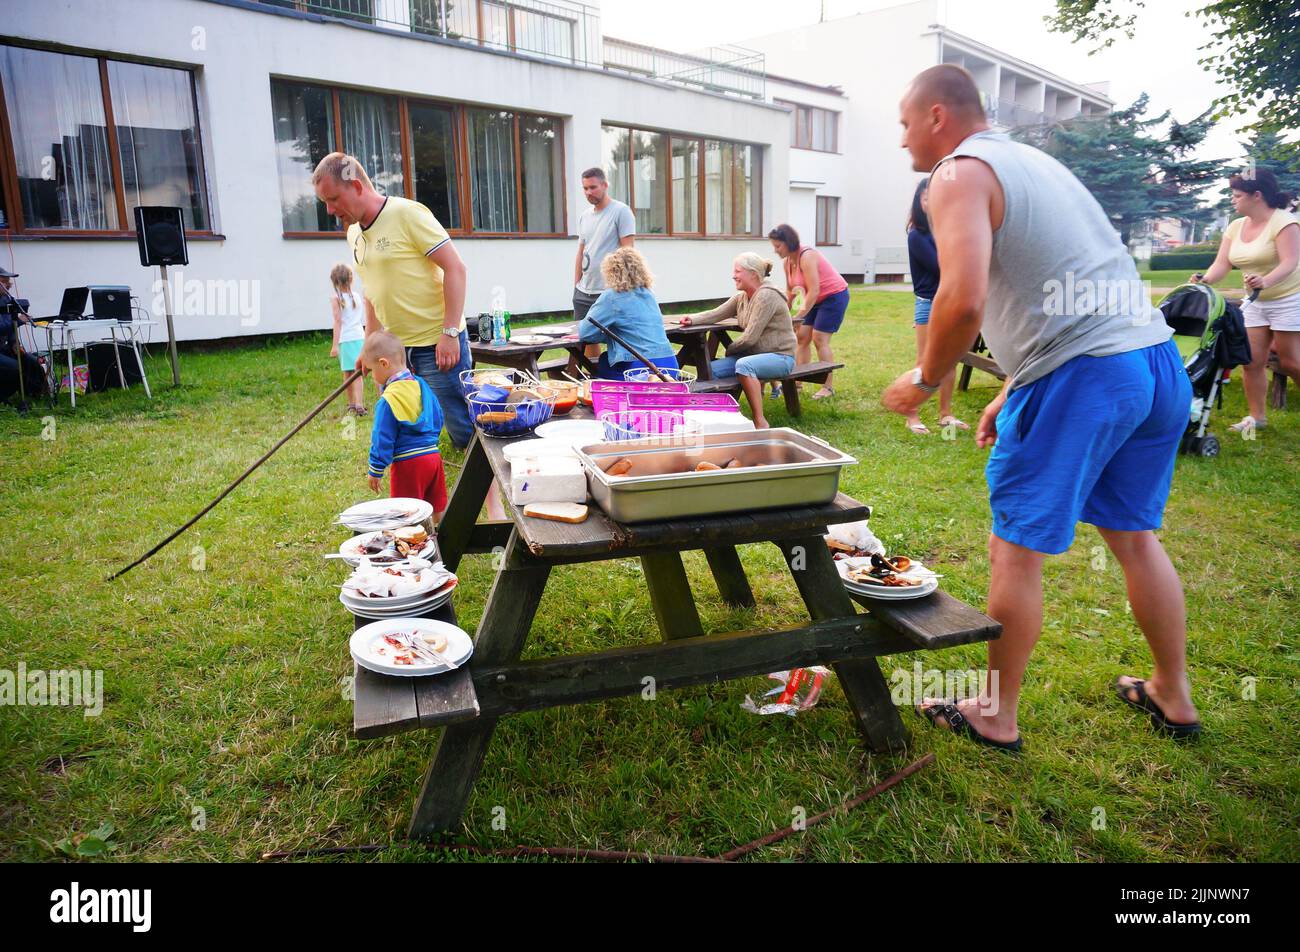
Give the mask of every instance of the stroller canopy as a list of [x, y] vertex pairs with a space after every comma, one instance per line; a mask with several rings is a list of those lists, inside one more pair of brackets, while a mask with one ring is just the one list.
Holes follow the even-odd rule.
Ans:
[[1211, 287], [1202, 284], [1182, 285], [1173, 291], [1159, 306], [1168, 324], [1176, 335], [1200, 337], [1199, 352], [1210, 352], [1220, 371], [1250, 364], [1251, 350], [1241, 310], [1235, 303], [1227, 301]]

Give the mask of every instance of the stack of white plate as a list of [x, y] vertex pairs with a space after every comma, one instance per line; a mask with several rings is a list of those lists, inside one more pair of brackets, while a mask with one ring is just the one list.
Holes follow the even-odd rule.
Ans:
[[395, 497], [386, 499], [376, 499], [361, 503], [346, 510], [338, 518], [338, 522], [358, 532], [370, 532], [396, 529], [421, 524], [433, 514], [433, 506], [425, 500], [410, 498]]
[[840, 560], [835, 563], [846, 589], [852, 593], [879, 600], [909, 600], [921, 598], [931, 594], [939, 588], [938, 578], [925, 576], [929, 574], [921, 563], [914, 561], [908, 573], [899, 573], [906, 578], [913, 572], [921, 571], [923, 580], [921, 585], [905, 587], [892, 587], [856, 581], [849, 579], [850, 561], [870, 563], [864, 560]]
[[355, 595], [345, 590], [340, 592], [340, 602], [358, 617], [377, 620], [420, 615], [428, 611], [441, 607], [450, 601], [456, 586], [455, 582], [433, 592], [394, 597], [371, 597]]

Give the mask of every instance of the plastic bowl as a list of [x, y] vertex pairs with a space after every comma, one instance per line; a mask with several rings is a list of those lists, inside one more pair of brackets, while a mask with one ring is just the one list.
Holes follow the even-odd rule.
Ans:
[[[479, 431], [486, 435], [501, 438], [507, 438], [527, 434], [551, 418], [557, 394], [554, 390], [544, 387], [528, 388], [532, 395], [515, 400], [523, 391], [517, 391], [504, 402], [497, 398], [500, 392], [500, 388], [486, 388], [472, 392], [466, 397], [471, 417]], [[481, 419], [486, 414], [514, 414], [508, 419]], [[494, 393], [484, 393], [492, 389]]]
[[555, 390], [557, 394], [554, 407], [554, 416], [562, 416], [568, 414], [578, 405], [580, 394], [582, 388], [580, 384], [568, 381], [552, 381], [544, 385], [549, 389]]
[[632, 383], [661, 383], [665, 382], [692, 383], [696, 381], [698, 376], [696, 371], [686, 368], [673, 369], [667, 368], [657, 368], [659, 372], [663, 374], [663, 379], [656, 373], [651, 372], [648, 368], [643, 367], [624, 371], [624, 381]]

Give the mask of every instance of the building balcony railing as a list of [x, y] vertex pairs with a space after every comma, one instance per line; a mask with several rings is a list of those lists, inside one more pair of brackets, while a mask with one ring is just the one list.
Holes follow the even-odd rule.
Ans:
[[346, 21], [364, 23], [419, 35], [434, 36], [487, 48], [528, 54], [552, 60], [599, 67], [603, 65], [599, 9], [579, 2], [535, 0], [259, 0], [264, 4]]
[[604, 42], [605, 68], [698, 88], [706, 91], [762, 100], [765, 96], [765, 56], [759, 52], [735, 46], [717, 46], [692, 54], [679, 54], [623, 40], [608, 38]]
[[990, 121], [1007, 127], [1017, 127], [1048, 124], [1053, 118], [1044, 113], [1010, 100], [994, 98], [987, 98], [986, 111]]
[[765, 95], [765, 58], [761, 53], [737, 47], [712, 47], [699, 53], [677, 54], [639, 44], [602, 38], [599, 9], [574, 0], [258, 0], [263, 4], [348, 22], [357, 22], [420, 35], [433, 36], [486, 48], [527, 54], [550, 60], [644, 76], [707, 91], [762, 100]]

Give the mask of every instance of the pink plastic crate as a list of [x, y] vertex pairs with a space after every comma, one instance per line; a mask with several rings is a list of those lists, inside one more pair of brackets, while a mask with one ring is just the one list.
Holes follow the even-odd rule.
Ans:
[[626, 409], [706, 410], [741, 413], [738, 401], [732, 395], [723, 393], [664, 393], [650, 394], [635, 392], [626, 395]]
[[606, 412], [618, 412], [625, 409], [625, 395], [632, 392], [640, 394], [666, 394], [689, 393], [689, 383], [643, 383], [603, 380], [593, 380], [591, 387], [593, 410], [597, 417]]

